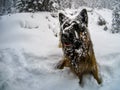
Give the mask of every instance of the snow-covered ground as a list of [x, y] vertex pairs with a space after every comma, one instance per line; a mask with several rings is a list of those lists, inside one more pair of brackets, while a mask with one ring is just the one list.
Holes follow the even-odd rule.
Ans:
[[70, 68], [66, 68], [62, 70], [55, 69], [55, 67], [57, 63], [62, 57], [62, 51], [59, 47], [58, 49], [58, 44], [59, 38], [54, 36], [59, 33], [59, 27], [58, 18], [53, 18], [50, 13], [46, 12], [34, 13], [27, 13], [15, 14], [3, 16], [0, 19], [0, 90], [120, 90], [120, 85], [119, 87], [120, 79], [120, 72], [119, 68], [120, 62], [120, 35], [118, 34], [112, 34], [108, 31], [103, 31], [104, 26], [99, 26], [97, 25], [98, 15], [99, 14], [104, 17], [107, 22], [108, 29], [111, 29], [110, 28], [112, 18], [112, 11], [105, 9], [102, 10], [96, 10], [92, 13], [88, 11], [89, 17], [89, 28], [92, 40], [94, 45], [94, 49], [98, 64], [99, 68], [99, 72], [103, 80], [103, 81], [102, 85], [98, 85], [94, 78], [92, 76], [88, 75], [84, 77], [84, 81], [85, 83], [84, 87], [80, 87], [78, 83], [78, 77], [73, 74], [69, 69]]

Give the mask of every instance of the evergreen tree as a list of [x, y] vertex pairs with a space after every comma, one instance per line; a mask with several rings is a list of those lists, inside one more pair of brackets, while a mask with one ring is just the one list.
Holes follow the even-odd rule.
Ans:
[[113, 12], [112, 17], [113, 15], [112, 26], [112, 33], [119, 33], [120, 31], [120, 0], [115, 0], [113, 7]]
[[53, 2], [52, 0], [18, 0], [16, 4], [17, 11], [18, 9], [20, 13], [21, 12], [30, 12], [43, 11], [51, 11], [55, 8], [52, 6]]
[[72, 6], [72, 0], [57, 0], [57, 3], [59, 8], [58, 9], [62, 10], [66, 8], [71, 8]]
[[11, 12], [12, 3], [11, 0], [0, 0], [0, 15], [5, 14], [7, 14]]

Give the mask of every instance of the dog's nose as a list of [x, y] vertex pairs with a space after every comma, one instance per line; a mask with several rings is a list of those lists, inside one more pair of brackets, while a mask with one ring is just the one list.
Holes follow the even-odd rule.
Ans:
[[62, 42], [66, 42], [68, 38], [68, 36], [65, 32], [64, 34], [62, 34], [61, 38]]

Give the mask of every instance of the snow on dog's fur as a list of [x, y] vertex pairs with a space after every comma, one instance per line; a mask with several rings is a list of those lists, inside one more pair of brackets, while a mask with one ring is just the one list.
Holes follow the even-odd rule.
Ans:
[[98, 84], [101, 84], [101, 80], [98, 75], [98, 70], [95, 56], [93, 48], [93, 46], [88, 29], [88, 19], [87, 10], [85, 9], [83, 9], [76, 18], [72, 19], [71, 19], [63, 14], [64, 13], [59, 13], [60, 30], [60, 46], [61, 46], [63, 50], [64, 56], [63, 60], [62, 60], [58, 63], [57, 68], [62, 69], [64, 68], [64, 66], [70, 67], [71, 70], [78, 76], [80, 81], [79, 80], [80, 85], [83, 85], [82, 79], [84, 74], [92, 74], [95, 79], [97, 80]]

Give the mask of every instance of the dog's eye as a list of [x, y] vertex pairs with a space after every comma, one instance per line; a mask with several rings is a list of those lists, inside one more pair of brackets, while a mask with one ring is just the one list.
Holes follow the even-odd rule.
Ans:
[[71, 25], [67, 23], [63, 25], [63, 29]]
[[76, 30], [80, 29], [79, 28], [79, 25], [78, 24], [74, 24], [75, 31]]

